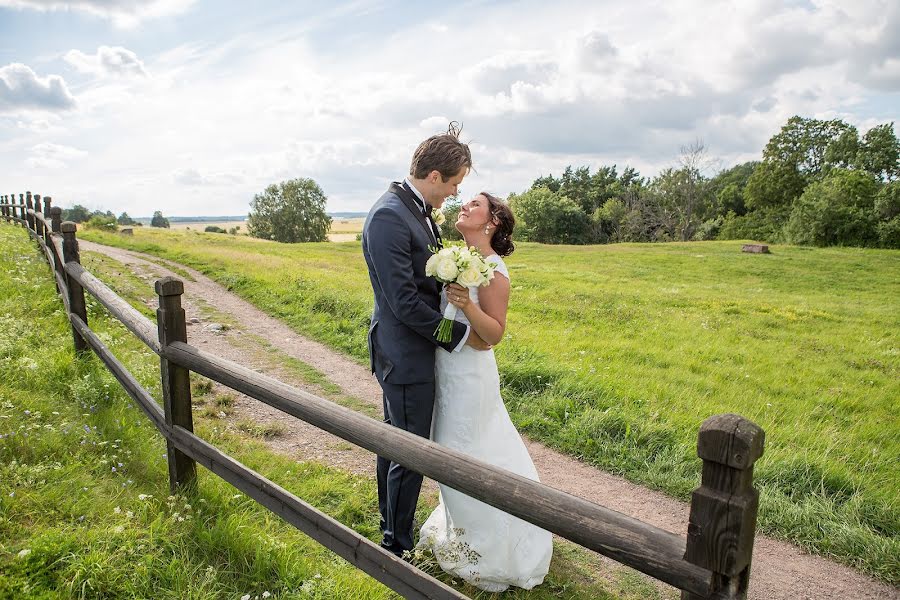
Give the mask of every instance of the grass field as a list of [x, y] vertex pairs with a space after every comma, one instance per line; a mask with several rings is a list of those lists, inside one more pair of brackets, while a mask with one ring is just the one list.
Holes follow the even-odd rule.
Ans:
[[[361, 233], [364, 220], [363, 218], [334, 218], [328, 234], [329, 242], [345, 242], [355, 240], [357, 234]], [[206, 226], [217, 226], [227, 231], [234, 227], [238, 227], [237, 234], [242, 235], [247, 235], [246, 221], [206, 221], [202, 222], [172, 222], [170, 229], [174, 231], [184, 231], [189, 230], [203, 232]]]
[[[694, 445], [699, 424], [710, 414], [735, 411], [759, 423], [767, 432], [767, 449], [756, 470], [756, 481], [762, 492], [759, 528], [858, 567], [896, 585], [900, 582], [900, 309], [900, 252], [844, 248], [816, 249], [775, 245], [772, 255], [742, 254], [739, 241], [676, 244], [561, 247], [525, 244], [509, 259], [513, 289], [507, 338], [497, 349], [506, 402], [517, 425], [530, 435], [607, 470], [685, 498], [700, 481]], [[296, 329], [366, 361], [365, 337], [371, 305], [369, 285], [358, 243], [286, 245], [244, 238], [143, 230], [131, 238], [88, 231], [85, 238], [147, 252], [194, 266]]]
[[[21, 228], [0, 225], [0, 598], [148, 598], [209, 600], [223, 598], [387, 599], [397, 596], [201, 468], [197, 493], [190, 496], [169, 496], [164, 441], [94, 356], [75, 357], [70, 331], [45, 261]], [[192, 376], [195, 429], [202, 438], [373, 540], [378, 537], [375, 481], [271, 453], [254, 439], [278, 434], [277, 427], [241, 421], [232, 426], [215, 415], [228, 410], [234, 397], [216, 392], [206, 379]], [[590, 598], [635, 600], [668, 597], [629, 570], [601, 566], [595, 556], [564, 542], [556, 545], [551, 572], [544, 584], [532, 592], [516, 591], [503, 596], [512, 599]], [[157, 358], [88, 296], [89, 325], [154, 396], [159, 398], [159, 363]], [[146, 297], [145, 282], [127, 273], [116, 262], [84, 251], [83, 264], [141, 310], [150, 313], [138, 296]], [[419, 504], [420, 523], [434, 505], [434, 498]], [[462, 590], [476, 598], [492, 597], [463, 585]], [[304, 377], [325, 380], [307, 367]], [[436, 571], [426, 562], [421, 567]]]

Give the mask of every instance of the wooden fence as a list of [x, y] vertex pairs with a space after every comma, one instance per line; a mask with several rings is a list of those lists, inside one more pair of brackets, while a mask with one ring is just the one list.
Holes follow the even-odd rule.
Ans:
[[[357, 567], [407, 598], [467, 598], [463, 594], [422, 572], [227, 455], [193, 433], [190, 393], [190, 372], [198, 373], [484, 502], [683, 590], [682, 600], [746, 598], [758, 507], [758, 492], [752, 487], [753, 465], [763, 452], [764, 432], [759, 426], [735, 414], [713, 415], [702, 424], [698, 436], [698, 455], [703, 462], [701, 486], [693, 492], [687, 535], [683, 537], [491, 465], [327, 401], [189, 345], [181, 299], [185, 287], [181, 280], [168, 276], [155, 282], [159, 303], [155, 325], [81, 266], [74, 222], [61, 222], [61, 208], [51, 206], [51, 198], [29, 193], [1, 197], [0, 209], [5, 220], [23, 225], [39, 245], [51, 267], [71, 325], [75, 349], [81, 356], [91, 348], [166, 439], [171, 489], [189, 491], [195, 484], [197, 462]], [[162, 408], [89, 328], [84, 295], [85, 290], [160, 357]]]

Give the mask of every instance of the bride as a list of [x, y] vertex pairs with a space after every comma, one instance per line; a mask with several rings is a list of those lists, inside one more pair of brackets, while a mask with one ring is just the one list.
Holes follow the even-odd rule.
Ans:
[[[472, 498], [444, 485], [440, 485], [440, 503], [421, 528], [419, 547], [429, 547], [442, 569], [490, 592], [502, 591], [511, 585], [529, 589], [541, 583], [548, 571], [552, 552], [552, 537], [549, 532]], [[465, 346], [458, 352], [438, 351], [436, 357], [436, 394], [431, 440], [533, 480], [538, 480], [536, 469], [520, 436], [511, 421], [500, 395], [498, 371], [493, 351], [479, 352]], [[442, 296], [442, 311], [448, 301], [459, 308], [456, 319], [468, 323], [479, 336], [491, 345], [501, 341], [505, 328], [510, 289], [509, 273], [501, 257], [510, 255], [514, 248], [511, 238], [514, 219], [508, 206], [490, 194], [480, 193], [462, 206], [456, 225], [468, 246], [475, 246], [487, 261], [497, 263], [494, 277], [488, 286], [470, 290], [455, 284], [447, 286]]]

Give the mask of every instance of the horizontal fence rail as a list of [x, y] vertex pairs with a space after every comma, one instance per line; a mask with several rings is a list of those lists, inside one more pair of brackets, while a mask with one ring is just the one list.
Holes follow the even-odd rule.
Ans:
[[[752, 485], [753, 464], [763, 453], [764, 431], [739, 415], [718, 415], [705, 420], [698, 436], [698, 454], [703, 461], [702, 485], [693, 493], [688, 534], [685, 538], [505, 470], [368, 417], [187, 344], [184, 312], [181, 307], [182, 281], [168, 277], [155, 282], [160, 304], [155, 324], [80, 265], [75, 223], [61, 222], [61, 209], [50, 206], [52, 199], [29, 193], [0, 197], [0, 214], [8, 221], [26, 226], [50, 264], [72, 328], [76, 352], [93, 351], [167, 441], [171, 488], [189, 490], [195, 485], [195, 462], [203, 466], [365, 572], [408, 598], [463, 598], [467, 597], [415, 568], [194, 435], [190, 403], [189, 372], [198, 373], [464, 493], [681, 589], [683, 600], [746, 598], [759, 497]], [[84, 299], [85, 290], [160, 358], [163, 396], [162, 408], [89, 328]]]

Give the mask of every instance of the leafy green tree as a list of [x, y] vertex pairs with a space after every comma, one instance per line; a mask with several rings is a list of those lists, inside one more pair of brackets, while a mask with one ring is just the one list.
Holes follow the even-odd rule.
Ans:
[[170, 224], [168, 219], [164, 217], [161, 211], [156, 210], [153, 215], [150, 223], [151, 227], [164, 228], [169, 228]]
[[875, 208], [875, 197], [879, 190], [878, 180], [871, 174], [861, 170], [834, 169], [825, 179], [812, 183], [795, 203], [785, 229], [786, 238], [793, 244], [824, 246], [837, 245], [872, 246], [877, 244], [878, 236], [877, 228], [878, 220]]
[[612, 243], [625, 241], [624, 228], [629, 211], [624, 202], [616, 197], [608, 200], [599, 208], [595, 212], [592, 219], [595, 224], [600, 230], [600, 235], [598, 236], [603, 243]]
[[869, 172], [883, 180], [894, 181], [900, 178], [900, 142], [894, 132], [893, 127], [893, 122], [879, 125], [868, 130], [863, 137], [858, 155], [857, 166]]
[[134, 225], [135, 221], [129, 216], [127, 212], [122, 212], [117, 219], [117, 223], [120, 225]]
[[462, 203], [461, 199], [457, 197], [451, 197], [444, 202], [441, 209], [445, 217], [444, 223], [439, 226], [442, 237], [445, 240], [457, 241], [462, 239], [462, 235], [456, 230], [455, 224], [458, 218]]
[[517, 232], [519, 239], [550, 244], [583, 244], [587, 242], [589, 221], [579, 205], [570, 199], [546, 188], [534, 188], [518, 195], [510, 194], [509, 204], [517, 219]]
[[712, 214], [719, 216], [723, 216], [730, 212], [740, 215], [745, 214], [747, 210], [744, 201], [744, 191], [748, 181], [759, 162], [752, 161], [736, 165], [728, 169], [722, 170], [709, 181], [709, 191], [712, 203]]
[[876, 196], [875, 203], [875, 211], [880, 221], [876, 227], [880, 246], [886, 248], [900, 248], [900, 180], [895, 180], [883, 186]]
[[826, 154], [831, 143], [841, 138], [851, 126], [840, 120], [819, 120], [794, 116], [769, 140], [763, 153], [763, 160], [756, 168], [747, 183], [745, 198], [747, 208], [754, 209], [764, 207], [789, 206], [803, 191], [810, 182], [820, 179], [827, 167]]
[[326, 241], [332, 220], [325, 211], [327, 199], [319, 186], [310, 178], [299, 178], [270, 185], [262, 193], [255, 195], [251, 203], [251, 211], [246, 223], [250, 236], [289, 243], [302, 242], [319, 242]]
[[92, 213], [85, 207], [76, 203], [71, 209], [64, 209], [62, 212], [61, 217], [63, 221], [69, 221], [77, 223], [81, 223], [90, 219]]

